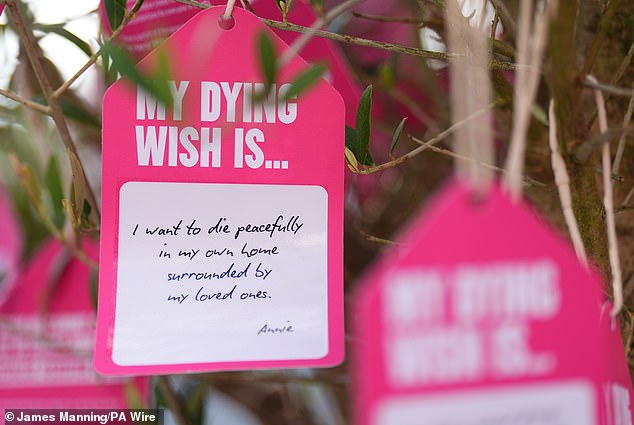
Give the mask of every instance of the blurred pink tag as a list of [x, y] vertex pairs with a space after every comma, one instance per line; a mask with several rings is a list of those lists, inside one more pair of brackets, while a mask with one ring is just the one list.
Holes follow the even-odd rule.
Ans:
[[[483, 199], [477, 200], [466, 187], [455, 183], [445, 188], [422, 214], [403, 233], [402, 248], [394, 248], [366, 276], [356, 300], [358, 342], [355, 357], [356, 424], [406, 425], [419, 424], [422, 417], [425, 424], [462, 425], [538, 423], [548, 425], [632, 424], [629, 406], [631, 385], [621, 372], [626, 368], [622, 347], [617, 347], [615, 333], [608, 337], [605, 327], [599, 330], [601, 281], [596, 273], [583, 267], [568, 244], [523, 203], [514, 204], [500, 188], [495, 188]], [[628, 421], [605, 421], [604, 392], [614, 381], [618, 400], [612, 410]], [[622, 378], [618, 380], [611, 365], [617, 365]]]
[[606, 358], [601, 365], [605, 370], [605, 378], [602, 386], [601, 413], [601, 425], [631, 425], [633, 421], [631, 409], [634, 396], [631, 377], [621, 335], [620, 328], [617, 321], [610, 318], [609, 313], [611, 307], [610, 303], [605, 303], [602, 309], [599, 331], [603, 339], [600, 345], [605, 351]]
[[[95, 312], [90, 296], [89, 267], [70, 256], [57, 241], [49, 241], [35, 256], [17, 283], [9, 302], [0, 309], [0, 406], [9, 408], [128, 408], [125, 386], [135, 383], [141, 397], [148, 397], [147, 380], [107, 379], [97, 374], [92, 365], [92, 348], [94, 337]], [[97, 259], [97, 246], [86, 242], [85, 247], [90, 258]]]
[[[145, 0], [135, 18], [129, 22], [119, 36], [118, 41], [127, 46], [131, 53], [139, 59], [145, 56], [154, 48], [179, 28], [188, 20], [202, 9], [171, 0]], [[103, 0], [101, 0], [99, 9], [103, 27], [108, 33], [112, 33], [106, 14]], [[127, 0], [127, 9], [131, 10], [137, 0]], [[203, 3], [211, 4], [209, 0], [202, 0]]]
[[2, 14], [3, 10], [5, 5], [4, 4], [0, 4], [0, 14]]
[[[268, 35], [280, 54], [288, 47], [255, 16], [241, 9], [234, 9], [234, 27], [222, 30], [218, 21], [225, 7], [214, 7], [199, 13], [160, 46], [170, 58], [174, 108], [165, 110], [144, 92], [121, 80], [113, 85], [105, 95], [103, 121], [103, 209], [101, 240], [99, 309], [95, 366], [105, 374], [147, 374], [282, 367], [331, 366], [343, 360], [343, 281], [342, 277], [344, 105], [339, 94], [324, 79], [298, 98], [283, 99], [291, 81], [308, 66], [297, 56], [281, 71], [270, 98], [260, 103], [252, 98], [263, 87], [256, 48], [261, 32]], [[138, 64], [144, 68], [153, 68], [160, 53], [157, 49]]]
[[22, 252], [22, 238], [18, 223], [13, 211], [12, 206], [2, 187], [0, 187], [0, 306], [5, 302], [10, 295], [11, 291], [18, 276]]

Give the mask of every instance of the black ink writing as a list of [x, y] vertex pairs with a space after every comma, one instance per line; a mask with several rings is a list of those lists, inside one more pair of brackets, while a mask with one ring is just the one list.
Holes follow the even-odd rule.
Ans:
[[146, 228], [145, 233], [150, 235], [169, 236], [178, 236], [178, 234], [181, 229], [182, 219], [177, 224], [169, 227], [159, 227], [157, 226], [153, 228]]
[[[240, 271], [235, 269], [235, 263], [233, 263], [224, 271], [219, 273], [215, 272], [195, 272], [173, 273], [168, 273], [167, 277], [167, 281], [196, 280], [196, 281], [205, 280], [218, 280], [227, 278], [238, 279], [248, 277], [249, 270], [251, 267], [252, 263], [248, 263], [246, 267]], [[258, 276], [256, 273], [256, 277], [261, 277], [265, 274]], [[264, 273], [261, 270], [260, 273]], [[266, 276], [268, 276], [267, 272]]]
[[258, 330], [257, 335], [270, 334], [275, 334], [294, 333], [294, 328], [287, 319], [285, 324], [281, 326], [277, 327], [270, 326], [266, 323]]
[[224, 217], [219, 219], [215, 225], [209, 228], [207, 233], [209, 234], [216, 233], [230, 233], [229, 226], [229, 225], [222, 223], [227, 220]]
[[233, 239], [238, 239], [241, 233], [268, 233], [271, 239], [276, 232], [282, 233], [291, 232], [296, 235], [303, 225], [303, 223], [299, 223], [300, 216], [291, 216], [289, 220], [285, 224], [283, 215], [279, 215], [274, 223], [256, 224], [249, 224], [242, 226], [238, 226]]
[[245, 242], [241, 250], [241, 254], [247, 256], [245, 257], [250, 258], [260, 254], [267, 255], [275, 255], [279, 254], [277, 249], [277, 245], [271, 248], [263, 248], [259, 247], [255, 248], [249, 248]]

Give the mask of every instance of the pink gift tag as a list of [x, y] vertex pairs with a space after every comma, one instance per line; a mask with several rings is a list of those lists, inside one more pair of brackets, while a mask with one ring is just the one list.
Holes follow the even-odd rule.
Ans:
[[[17, 283], [8, 303], [0, 309], [0, 408], [127, 408], [126, 385], [135, 385], [143, 398], [148, 396], [148, 383], [146, 379], [128, 380], [105, 378], [96, 373], [92, 364], [92, 351], [95, 315], [90, 295], [88, 266], [71, 257], [57, 241], [50, 241], [37, 253]], [[85, 247], [89, 257], [97, 259], [97, 246], [86, 242]]]
[[455, 183], [445, 189], [402, 235], [403, 248], [395, 248], [367, 275], [356, 300], [358, 345], [355, 354], [356, 424], [391, 425], [431, 424], [456, 425], [504, 424], [581, 425], [628, 423], [600, 421], [604, 388], [611, 376], [606, 368], [616, 350], [605, 344], [605, 333], [599, 330], [600, 306], [600, 279], [594, 272], [583, 267], [568, 244], [543, 222], [524, 203], [515, 204], [497, 186], [483, 199], [477, 200], [465, 186]]
[[[313, 37], [300, 52], [301, 57], [310, 63], [325, 63], [329, 69], [324, 76], [341, 95], [344, 100], [346, 111], [346, 123], [351, 126], [355, 126], [356, 113], [359, 100], [362, 91], [354, 76], [352, 75], [347, 62], [339, 48], [333, 41], [319, 37]], [[303, 0], [292, 0], [287, 17], [289, 22], [299, 25], [310, 27], [317, 19], [312, 7]], [[281, 12], [275, 1], [267, 0], [255, 0], [250, 3], [259, 17], [281, 21], [283, 17]], [[299, 37], [301, 33], [280, 29], [273, 30], [283, 41], [289, 45]]]
[[[122, 80], [114, 84], [105, 95], [103, 121], [103, 201], [98, 322], [95, 366], [105, 374], [148, 374], [260, 368], [326, 366], [337, 364], [343, 359], [343, 295], [342, 272], [344, 106], [338, 93], [323, 80], [298, 98], [283, 99], [289, 82], [308, 65], [297, 56], [283, 69], [269, 99], [258, 103], [252, 97], [262, 86], [255, 46], [260, 32], [268, 33], [280, 53], [287, 47], [251, 12], [234, 9], [235, 26], [225, 31], [218, 20], [225, 8], [216, 6], [199, 13], [162, 45], [171, 59], [173, 80], [174, 108], [165, 110], [143, 91]], [[152, 67], [158, 58], [156, 51], [140, 62], [141, 67]]]
[[4, 303], [10, 295], [11, 291], [18, 276], [22, 252], [22, 238], [18, 223], [9, 200], [1, 186], [0, 189], [0, 306]]
[[607, 303], [603, 306], [599, 331], [604, 339], [601, 345], [606, 352], [606, 357], [602, 364], [605, 369], [605, 377], [602, 389], [601, 418], [600, 425], [632, 425], [632, 402], [634, 398], [634, 393], [632, 387], [632, 382], [618, 324], [615, 320], [610, 318], [609, 313], [611, 305]]
[[[197, 13], [201, 10], [196, 7], [171, 0], [145, 0], [136, 17], [128, 23], [118, 37], [118, 41], [127, 46], [132, 54], [139, 59], [143, 57]], [[106, 14], [103, 0], [100, 3], [100, 14], [103, 27], [108, 33], [112, 33]], [[131, 10], [137, 0], [127, 0], [127, 9]], [[203, 3], [211, 4], [210, 0], [202, 0]]]

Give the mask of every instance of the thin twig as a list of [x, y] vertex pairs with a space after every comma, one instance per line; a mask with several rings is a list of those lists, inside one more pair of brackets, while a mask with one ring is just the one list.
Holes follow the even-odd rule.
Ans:
[[[86, 71], [98, 60], [102, 53], [102, 48], [100, 47], [87, 61], [76, 73], [53, 92], [53, 97], [58, 98]], [[137, 0], [131, 9], [127, 12], [118, 28], [114, 31], [107, 41], [107, 43], [117, 38], [118, 36], [129, 22], [133, 19], [143, 3], [143, 0]]]
[[[611, 169], [610, 147], [608, 143], [605, 143], [602, 148], [602, 159], [604, 195], [604, 203], [608, 241], [610, 266], [612, 273], [612, 280], [614, 304], [611, 313], [612, 318], [618, 314], [623, 306], [623, 288], [621, 270], [618, 248], [618, 242], [615, 227], [615, 220], [613, 200], [613, 191], [611, 179]], [[601, 90], [595, 89], [595, 100], [598, 108], [599, 126], [602, 133], [606, 132], [608, 128], [605, 102]], [[597, 82], [593, 76], [588, 75], [587, 79], [593, 82]]]
[[580, 261], [587, 266], [587, 256], [574, 213], [572, 205], [572, 199], [570, 187], [570, 181], [565, 162], [559, 151], [559, 143], [557, 137], [557, 125], [554, 107], [554, 102], [552, 99], [549, 106], [549, 143], [551, 151], [551, 161], [560, 200], [565, 219], [576, 254]]
[[[626, 133], [624, 132], [620, 136], [614, 161], [612, 165], [612, 174], [618, 174], [620, 166], [623, 156], [625, 147], [626, 137]], [[630, 99], [627, 110], [624, 116], [623, 121], [623, 125], [624, 127], [628, 125], [632, 118], [632, 115], [634, 111], [634, 94]]]
[[188, 425], [188, 421], [184, 411], [179, 400], [172, 387], [167, 376], [158, 376], [158, 383], [162, 393], [175, 420], [178, 425]]
[[453, 133], [457, 129], [464, 125], [471, 120], [477, 118], [486, 113], [494, 107], [496, 103], [492, 103], [483, 109], [475, 112], [461, 121], [454, 124], [430, 139], [420, 146], [407, 153], [388, 162], [378, 165], [359, 170], [358, 174], [371, 174], [392, 167], [396, 166], [414, 157], [438, 143]]
[[278, 68], [281, 69], [287, 65], [296, 54], [297, 56], [305, 46], [316, 34], [316, 32], [336, 18], [343, 14], [361, 0], [347, 0], [329, 11], [324, 17], [320, 17], [304, 32], [300, 35], [278, 59]]
[[624, 58], [619, 67], [615, 73], [611, 81], [611, 85], [616, 85], [620, 80], [627, 70], [630, 69], [630, 65], [634, 56], [634, 41], [630, 46], [627, 53]]
[[[400, 53], [412, 56], [445, 61], [460, 59], [460, 55], [434, 51], [371, 40], [349, 35], [344, 35], [322, 30], [316, 30], [313, 35], [320, 37], [346, 43]], [[260, 18], [265, 24], [273, 28], [302, 33], [310, 31], [310, 28], [286, 22], [281, 22], [264, 18]], [[512, 63], [493, 59], [491, 59], [490, 66], [495, 69], [510, 70], [516, 69], [516, 65]], [[201, 8], [207, 8], [211, 6], [194, 0], [174, 0], [180, 3], [186, 4]]]
[[631, 199], [632, 200], [634, 197], [634, 187], [632, 187], [628, 194], [626, 196], [622, 204], [622, 207], [624, 207], [628, 205]]
[[[414, 137], [415, 136], [407, 135], [410, 139], [423, 147], [423, 146], [434, 152], [443, 154], [462, 161], [466, 161], [505, 175], [508, 173], [507, 170], [497, 166], [483, 162], [467, 156], [461, 155], [450, 150], [437, 147]], [[525, 175], [523, 179], [525, 185], [530, 186], [536, 186], [545, 187], [545, 184]]]
[[596, 79], [593, 80], [588, 78], [583, 81], [583, 85], [587, 87], [605, 92], [613, 95], [625, 97], [630, 97], [634, 96], [634, 90], [615, 86], [597, 81]]
[[375, 21], [380, 22], [391, 23], [395, 23], [414, 24], [421, 25], [424, 23], [422, 19], [415, 18], [401, 17], [394, 17], [375, 15], [364, 14], [356, 11], [352, 11], [352, 15], [357, 18]]
[[627, 126], [625, 127], [617, 127], [609, 128], [606, 132], [595, 135], [586, 140], [577, 147], [574, 152], [574, 159], [579, 163], [585, 163], [594, 151], [594, 150], [602, 146], [606, 143], [611, 143], [616, 137], [634, 132], [634, 126]]
[[12, 100], [32, 109], [43, 114], [51, 116], [50, 108], [46, 106], [36, 102], [27, 99], [17, 94], [10, 91], [4, 89], [0, 89], [0, 95], [4, 96]]
[[497, 7], [494, 6], [494, 15], [492, 19], [491, 28], [489, 37], [493, 40], [497, 39], [496, 38], [497, 29], [500, 19], [499, 11], [498, 11]]
[[395, 246], [403, 246], [403, 244], [401, 243], [386, 239], [374, 236], [362, 230], [360, 230], [360, 232], [366, 240], [377, 243], [386, 245]]
[[[98, 221], [100, 215], [95, 195], [86, 178], [83, 165], [80, 159], [75, 145], [69, 130], [65, 117], [60, 104], [54, 96], [48, 77], [43, 67], [35, 38], [29, 22], [25, 20], [20, 7], [15, 0], [7, 0], [6, 5], [10, 15], [14, 22], [14, 26], [28, 57], [37, 79], [49, 106], [52, 118], [55, 123], [61, 139], [66, 147], [73, 172], [73, 177], [78, 179], [81, 184], [85, 187], [88, 200], [92, 206]], [[74, 156], [76, 160], [72, 160]]]

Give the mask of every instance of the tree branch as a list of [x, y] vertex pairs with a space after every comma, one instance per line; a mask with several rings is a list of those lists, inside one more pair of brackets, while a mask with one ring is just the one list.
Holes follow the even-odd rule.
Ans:
[[[323, 30], [319, 30], [315, 31], [310, 28], [286, 22], [281, 22], [264, 18], [260, 18], [265, 24], [273, 28], [302, 33], [314, 31], [314, 35], [324, 38], [340, 42], [405, 54], [411, 56], [448, 61], [460, 59], [461, 55], [434, 51], [372, 40], [362, 38], [349, 35], [335, 33]], [[508, 62], [492, 59], [489, 65], [495, 69], [511, 70], [516, 69], [515, 64]], [[199, 2], [195, 0], [176, 0], [177, 2], [190, 5], [201, 8], [209, 8], [207, 4]]]
[[[98, 221], [100, 216], [95, 195], [86, 178], [83, 166], [80, 159], [66, 121], [60, 104], [54, 96], [50, 83], [42, 64], [36, 40], [29, 22], [24, 19], [20, 6], [16, 0], [6, 0], [6, 4], [10, 17], [13, 19], [15, 28], [28, 57], [36, 77], [41, 87], [49, 106], [51, 116], [56, 126], [62, 140], [67, 149], [73, 175], [85, 189], [88, 200], [92, 206]], [[76, 156], [76, 162], [71, 158]]]
[[50, 108], [44, 105], [34, 102], [23, 97], [8, 90], [0, 89], [0, 95], [4, 96], [36, 111], [46, 115], [51, 115]]
[[[86, 71], [98, 60], [102, 53], [102, 49], [101, 46], [75, 74], [54, 91], [53, 96], [54, 98], [58, 98]], [[137, 0], [131, 9], [125, 15], [120, 25], [112, 34], [108, 39], [107, 43], [117, 38], [118, 36], [129, 22], [133, 19], [143, 3], [143, 0]]]

